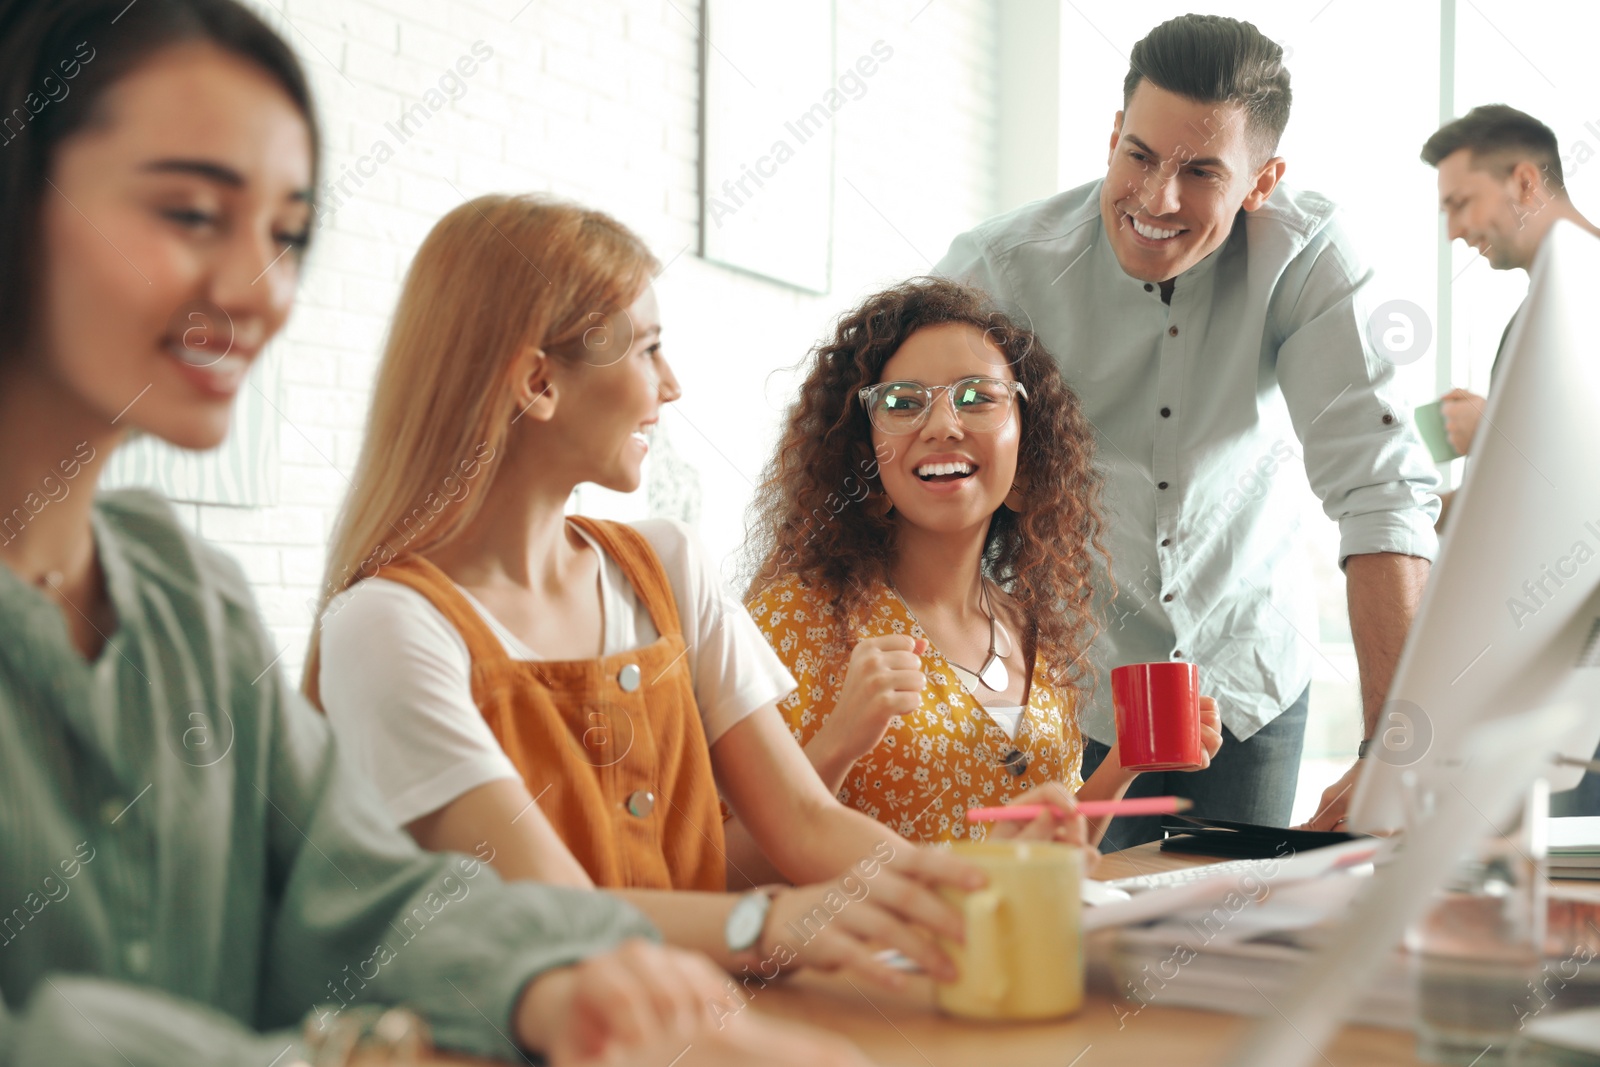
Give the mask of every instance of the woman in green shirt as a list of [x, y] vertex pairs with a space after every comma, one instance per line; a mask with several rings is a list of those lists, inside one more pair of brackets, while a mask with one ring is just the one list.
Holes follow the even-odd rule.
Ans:
[[667, 1062], [689, 1042], [706, 1062], [860, 1062], [842, 1046], [739, 1017], [724, 1029], [710, 1009], [726, 981], [701, 959], [641, 941], [656, 934], [636, 911], [600, 893], [501, 882], [477, 857], [423, 854], [392, 824], [365, 779], [340, 765], [325, 725], [284, 682], [237, 566], [185, 530], [162, 500], [144, 492], [94, 495], [106, 460], [132, 430], [197, 450], [221, 443], [247, 370], [289, 315], [314, 217], [318, 133], [303, 71], [282, 39], [235, 0], [0, 0], [0, 98], [6, 106], [0, 162], [0, 600], [0, 1064], [288, 1065], [314, 1053], [304, 1045], [347, 1038], [357, 1002], [404, 1003], [427, 1016], [439, 1045], [486, 1057], [545, 1052], [556, 1063]]

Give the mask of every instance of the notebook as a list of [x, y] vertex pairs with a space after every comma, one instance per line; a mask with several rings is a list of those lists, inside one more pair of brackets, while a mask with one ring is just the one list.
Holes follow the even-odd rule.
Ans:
[[1240, 858], [1269, 858], [1293, 854], [1353, 840], [1357, 836], [1343, 832], [1311, 831], [1174, 815], [1163, 817], [1163, 829], [1168, 835], [1161, 845], [1162, 851], [1169, 851]]

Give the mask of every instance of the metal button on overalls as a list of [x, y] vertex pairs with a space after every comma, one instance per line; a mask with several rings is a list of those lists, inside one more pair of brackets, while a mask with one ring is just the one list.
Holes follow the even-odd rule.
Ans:
[[638, 665], [630, 663], [624, 666], [619, 673], [617, 680], [619, 687], [625, 692], [633, 692], [639, 688], [641, 680], [641, 672]]
[[630, 794], [626, 800], [626, 807], [630, 814], [637, 818], [647, 818], [653, 810], [655, 802], [654, 793], [643, 790], [639, 790]]

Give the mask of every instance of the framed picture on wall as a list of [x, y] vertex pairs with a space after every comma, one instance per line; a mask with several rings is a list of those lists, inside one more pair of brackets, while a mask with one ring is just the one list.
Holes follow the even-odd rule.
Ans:
[[834, 85], [834, 0], [795, 0], [779, 5], [750, 3], [746, 0], [706, 0], [702, 8], [701, 254], [704, 258], [809, 291], [823, 293], [830, 289], [834, 148], [833, 115], [846, 100]]

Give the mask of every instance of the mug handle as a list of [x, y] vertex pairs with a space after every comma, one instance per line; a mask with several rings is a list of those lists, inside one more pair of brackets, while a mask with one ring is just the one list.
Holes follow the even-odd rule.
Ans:
[[960, 982], [973, 994], [997, 1005], [1003, 1001], [1008, 993], [1009, 981], [1001, 936], [1000, 911], [1004, 898], [995, 888], [971, 891], [964, 897], [962, 907], [966, 928], [964, 972]]

